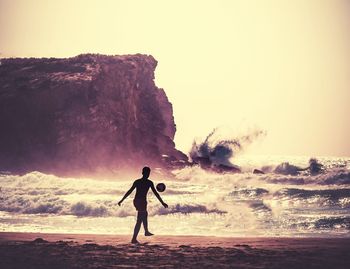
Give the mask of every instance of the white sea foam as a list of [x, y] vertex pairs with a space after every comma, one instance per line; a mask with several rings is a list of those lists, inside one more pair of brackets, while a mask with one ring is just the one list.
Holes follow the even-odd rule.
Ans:
[[[196, 166], [174, 171], [176, 180], [164, 180], [168, 189], [161, 195], [169, 205], [168, 209], [163, 208], [153, 195], [149, 195], [148, 209], [150, 217], [150, 227], [159, 234], [235, 235], [239, 236], [280, 235], [327, 236], [350, 235], [350, 172], [347, 165], [350, 158], [324, 158], [319, 160], [326, 169], [320, 174], [311, 176], [307, 174], [287, 175], [275, 173], [255, 174], [248, 172], [254, 167], [260, 168], [265, 165], [276, 166], [288, 159], [291, 164], [302, 166], [307, 165], [308, 158], [295, 159], [278, 157], [274, 159], [250, 158], [236, 160], [245, 172], [240, 174], [219, 174], [206, 171]], [[116, 204], [131, 185], [133, 180], [127, 181], [113, 180], [105, 181], [92, 179], [62, 178], [37, 172], [33, 172], [22, 176], [0, 175], [1, 188], [0, 197], [0, 230], [5, 231], [78, 232], [83, 233], [131, 233], [134, 226], [135, 210], [132, 204], [132, 195], [120, 207]]]

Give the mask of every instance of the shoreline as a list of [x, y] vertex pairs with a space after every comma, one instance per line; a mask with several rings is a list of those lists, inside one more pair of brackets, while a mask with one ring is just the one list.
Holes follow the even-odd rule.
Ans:
[[[219, 236], [207, 235], [209, 236], [201, 235], [156, 235], [149, 237], [144, 236], [141, 230], [138, 238], [140, 242], [145, 240], [145, 243], [154, 243], [168, 245], [173, 245], [187, 243], [193, 245], [205, 247], [207, 242], [210, 242], [210, 245], [230, 246], [231, 242], [244, 242], [264, 246], [271, 241], [287, 242], [300, 241], [308, 242], [321, 241], [350, 241], [350, 236], [345, 237], [340, 235], [338, 236], [288, 236]], [[119, 244], [121, 243], [126, 244], [130, 242], [132, 234], [110, 234], [76, 233], [24, 232], [6, 232], [0, 231], [0, 241], [30, 241], [41, 237], [50, 242], [54, 242], [58, 240], [64, 240], [71, 241], [73, 240], [78, 243], [84, 243], [87, 239], [89, 242], [93, 241], [97, 244], [105, 244], [112, 243]]]
[[[320, 242], [335, 245], [337, 244], [348, 243], [350, 248], [350, 237], [261, 237], [257, 236], [247, 237], [224, 237], [220, 236], [184, 235], [155, 235], [150, 237], [146, 237], [141, 232], [138, 237], [139, 244], [152, 244], [163, 245], [169, 247], [177, 247], [181, 245], [187, 245], [195, 247], [203, 247], [214, 246], [226, 248], [233, 247], [240, 245], [249, 245], [256, 248], [275, 248], [288, 247], [292, 246], [297, 248], [301, 248], [309, 246], [314, 246], [320, 243]], [[5, 241], [17, 241], [21, 242], [32, 241], [38, 238], [41, 238], [49, 242], [65, 241], [79, 244], [92, 243], [100, 245], [108, 245], [131, 244], [132, 234], [128, 235], [123, 234], [119, 235], [101, 234], [86, 234], [64, 233], [49, 233], [27, 232], [0, 232], [0, 242]]]
[[126, 267], [135, 268], [141, 267], [172, 268], [284, 268], [350, 268], [350, 258], [348, 254], [350, 247], [350, 238], [300, 238], [250, 237], [251, 238], [200, 236], [160, 236], [146, 237], [142, 236], [138, 238], [141, 244], [137, 245], [130, 244], [131, 235], [108, 235], [74, 234], [23, 233], [7, 232], [0, 232], [0, 268], [37, 268], [116, 268]]

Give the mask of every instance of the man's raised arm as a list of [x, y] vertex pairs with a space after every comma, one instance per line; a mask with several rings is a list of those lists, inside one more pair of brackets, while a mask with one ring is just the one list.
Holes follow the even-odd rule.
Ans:
[[133, 191], [136, 187], [135, 181], [132, 186], [126, 193], [122, 199], [118, 202], [118, 205], [121, 206], [121, 204]]
[[155, 195], [161, 203], [165, 208], [168, 208], [168, 205], [164, 202], [155, 188], [153, 183], [152, 181], [151, 188], [152, 190]]

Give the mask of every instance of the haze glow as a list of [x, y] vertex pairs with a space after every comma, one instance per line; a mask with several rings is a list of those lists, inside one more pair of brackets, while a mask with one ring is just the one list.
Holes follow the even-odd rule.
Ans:
[[141, 53], [153, 55], [159, 62], [156, 72], [156, 85], [164, 89], [173, 105], [177, 131], [175, 140], [177, 147], [185, 152], [189, 150], [194, 137], [202, 137], [218, 126], [228, 126], [232, 129], [240, 131], [249, 126], [256, 126], [267, 131], [266, 138], [250, 148], [249, 152], [262, 154], [350, 156], [350, 88], [350, 25], [349, 2], [345, 0], [286, 0], [196, 1], [181, 0], [175, 1], [154, 0], [146, 1], [126, 1], [112, 0], [108, 1], [66, 0], [49, 1], [45, 0], [0, 0], [0, 57], [71, 57], [82, 53], [127, 54]]

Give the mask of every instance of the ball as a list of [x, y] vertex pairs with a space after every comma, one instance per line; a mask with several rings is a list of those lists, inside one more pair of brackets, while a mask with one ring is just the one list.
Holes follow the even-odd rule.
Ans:
[[164, 183], [160, 183], [156, 185], [156, 188], [158, 192], [162, 192], [165, 191], [166, 187]]

